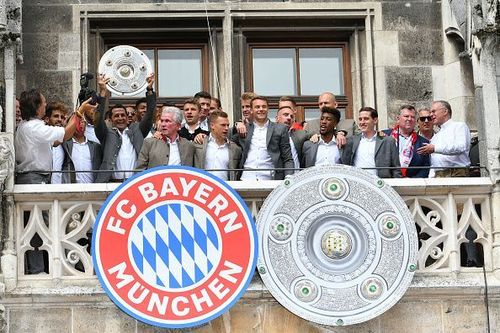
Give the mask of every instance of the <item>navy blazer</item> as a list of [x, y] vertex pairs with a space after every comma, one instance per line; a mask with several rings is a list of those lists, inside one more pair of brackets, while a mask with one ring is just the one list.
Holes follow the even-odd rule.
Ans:
[[[410, 161], [409, 167], [430, 167], [430, 155], [422, 155], [417, 153], [417, 150], [425, 144], [423, 143], [429, 143], [429, 140], [417, 134], [417, 139], [415, 143], [414, 150], [411, 162]], [[410, 178], [427, 178], [429, 174], [429, 168], [418, 169], [414, 169], [408, 168], [406, 176]], [[391, 136], [392, 129], [386, 129], [382, 131], [388, 136]], [[396, 144], [399, 153], [399, 137]]]

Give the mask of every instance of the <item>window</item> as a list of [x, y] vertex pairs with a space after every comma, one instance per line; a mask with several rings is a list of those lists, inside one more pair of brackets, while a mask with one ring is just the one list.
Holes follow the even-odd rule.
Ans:
[[249, 43], [249, 87], [253, 92], [270, 97], [271, 107], [276, 107], [280, 96], [291, 96], [297, 101], [299, 112], [296, 120], [301, 121], [320, 117], [317, 107], [317, 99], [319, 94], [326, 91], [333, 92], [336, 96], [339, 103], [339, 109], [343, 114], [341, 118], [352, 117], [350, 98], [350, 84], [347, 43], [298, 43], [289, 44]]

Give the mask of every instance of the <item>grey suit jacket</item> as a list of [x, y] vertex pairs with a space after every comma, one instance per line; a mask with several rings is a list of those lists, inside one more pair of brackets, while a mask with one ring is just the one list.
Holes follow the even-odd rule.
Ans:
[[[153, 137], [145, 139], [142, 148], [141, 148], [137, 162], [137, 169], [142, 170], [168, 164], [170, 152], [170, 144], [162, 140]], [[188, 166], [193, 166], [194, 154], [194, 147], [193, 143], [183, 138], [179, 138], [179, 150], [181, 161], [181, 165]]]
[[[229, 160], [226, 169], [238, 169], [241, 158], [242, 153], [242, 149], [232, 141], [229, 141], [229, 145], [228, 149], [229, 155]], [[204, 140], [203, 144], [194, 144], [195, 147], [194, 164], [195, 167], [201, 169], [205, 169], [206, 154], [208, 142], [208, 135]], [[230, 180], [237, 180], [237, 171], [229, 171], [228, 178]]]
[[302, 165], [302, 160], [303, 156], [302, 155], [303, 150], [303, 146], [306, 141], [310, 139], [311, 135], [307, 132], [302, 130], [294, 130], [290, 132], [289, 131], [290, 138], [291, 138], [298, 155], [298, 159], [300, 164]]
[[[377, 135], [375, 150], [375, 164], [377, 168], [390, 167], [398, 167], [391, 169], [377, 169], [377, 173], [380, 178], [399, 178], [402, 176], [400, 168], [399, 155], [396, 145], [395, 145], [392, 137], [388, 136], [381, 136]], [[354, 165], [354, 160], [361, 138], [361, 134], [356, 135], [348, 138], [347, 143], [344, 148], [342, 154], [342, 163], [348, 165]]]
[[[106, 170], [110, 172], [102, 172], [97, 175], [96, 182], [100, 183], [107, 182], [111, 179], [112, 173], [116, 166], [117, 157], [122, 143], [122, 139], [120, 134], [116, 128], [110, 128], [106, 126], [104, 119], [104, 105], [106, 104], [106, 100], [102, 97], [98, 97], [98, 103], [99, 105], [96, 112], [98, 113], [98, 120], [95, 126], [95, 132], [103, 148], [103, 159], [99, 170]], [[127, 133], [132, 143], [137, 157], [142, 146], [144, 139], [152, 128], [152, 123], [153, 113], [156, 107], [156, 96], [154, 92], [150, 94], [146, 94], [147, 110], [140, 123], [134, 123], [129, 125]]]
[[[274, 176], [275, 181], [284, 179], [285, 175], [289, 175], [293, 174], [294, 165], [290, 146], [288, 130], [287, 126], [269, 121], [266, 138], [267, 146], [267, 151], [271, 158], [274, 168], [286, 168], [289, 170], [276, 170]], [[240, 163], [240, 167], [242, 170], [247, 158], [255, 126], [253, 123], [247, 124], [247, 134], [245, 138], [241, 138], [238, 134], [233, 135], [233, 141], [243, 148], [242, 157]]]
[[[87, 142], [89, 147], [90, 155], [92, 163], [92, 170], [99, 170], [102, 160], [102, 152], [101, 145], [93, 141], [88, 140]], [[63, 163], [62, 170], [69, 170], [74, 171], [75, 169], [74, 162], [72, 158], [73, 141], [74, 140], [70, 139], [62, 143], [62, 145], [64, 152], [64, 158]], [[62, 173], [62, 183], [76, 183], [76, 173]], [[97, 173], [93, 173], [93, 178], [95, 183], [97, 177]]]

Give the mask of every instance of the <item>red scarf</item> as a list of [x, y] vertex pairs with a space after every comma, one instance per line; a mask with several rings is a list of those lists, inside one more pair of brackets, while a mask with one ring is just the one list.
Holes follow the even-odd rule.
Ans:
[[[403, 150], [399, 155], [401, 167], [402, 177], [406, 177], [407, 172], [407, 168], [409, 165], [413, 156], [414, 151], [414, 147], [417, 139], [417, 134], [414, 130], [410, 135], [410, 139], [406, 141], [406, 146]], [[394, 138], [399, 152], [399, 136], [400, 130], [398, 125], [396, 125], [391, 132], [391, 136]]]

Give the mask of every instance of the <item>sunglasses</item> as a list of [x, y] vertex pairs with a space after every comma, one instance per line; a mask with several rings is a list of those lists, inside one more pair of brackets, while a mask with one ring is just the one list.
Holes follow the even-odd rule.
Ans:
[[432, 119], [432, 117], [430, 116], [426, 116], [422, 117], [419, 117], [419, 119], [421, 122], [425, 122], [426, 120], [430, 122]]

